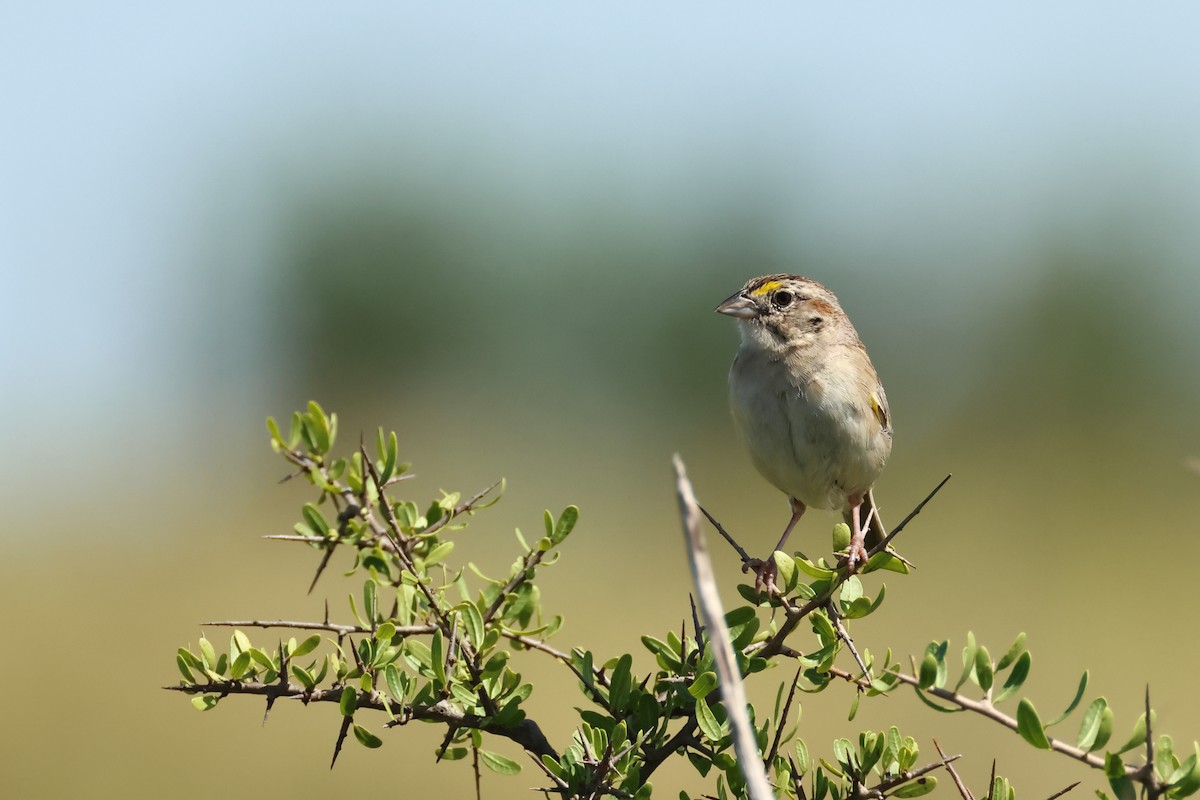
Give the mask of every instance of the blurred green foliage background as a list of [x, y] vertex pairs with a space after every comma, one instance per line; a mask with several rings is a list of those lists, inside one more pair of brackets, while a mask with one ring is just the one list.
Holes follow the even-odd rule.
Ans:
[[[261, 729], [261, 708], [232, 700], [204, 716], [159, 686], [175, 682], [174, 647], [194, 641], [205, 618], [319, 618], [326, 597], [336, 618], [351, 588], [332, 569], [308, 598], [312, 553], [256, 538], [289, 530], [303, 494], [269, 452], [263, 420], [316, 399], [341, 415], [344, 443], [381, 424], [395, 430], [420, 479], [405, 486], [423, 503], [441, 488], [471, 492], [506, 476], [507, 498], [463, 533], [458, 552], [488, 566], [512, 561], [511, 528], [537, 529], [543, 507], [583, 509], [565, 559], [543, 576], [545, 604], [569, 619], [556, 643], [617, 655], [686, 618], [688, 582], [670, 483], [669, 454], [682, 451], [702, 502], [754, 552], [770, 546], [787, 517], [786, 501], [754, 474], [726, 418], [725, 373], [737, 343], [732, 324], [710, 310], [751, 275], [795, 271], [830, 285], [855, 321], [887, 386], [897, 428], [894, 458], [876, 490], [887, 518], [897, 520], [947, 471], [956, 477], [900, 542], [919, 569], [893, 585], [862, 646], [917, 653], [931, 637], [961, 645], [968, 626], [997, 654], [1023, 629], [1035, 654], [1030, 696], [1046, 711], [1065, 704], [1085, 666], [1128, 727], [1149, 681], [1166, 731], [1187, 742], [1200, 736], [1200, 698], [1184, 676], [1199, 655], [1190, 569], [1199, 556], [1197, 299], [1200, 294], [1200, 108], [1194, 99], [1196, 7], [1177, 2], [1149, 10], [1087, 4], [825, 9], [602, 5], [567, 8], [367, 4], [340, 11], [314, 4], [177, 8], [9, 5], [0, 14], [0, 81], [8, 108], [0, 136], [0, 246], [8, 524], [0, 539], [0, 597], [9, 619], [1, 667], [10, 691], [0, 726], [0, 796], [17, 797], [265, 796], [318, 797], [387, 785], [464, 797], [472, 790], [469, 766], [432, 764], [435, 730], [391, 730], [380, 752], [351, 747], [330, 774], [336, 710], [281, 707]], [[844, 722], [849, 700], [832, 691], [805, 706], [802, 733], [814, 748], [868, 725], [892, 725], [966, 755], [960, 771], [980, 786], [995, 758], [1026, 796], [1044, 796], [1087, 774], [977, 720], [936, 716], [903, 692]], [[566, 737], [578, 701], [563, 669], [525, 657], [550, 740]], [[515, 779], [486, 778], [487, 797], [521, 797], [541, 781], [530, 769]], [[799, 547], [826, 541], [834, 518], [813, 514], [800, 526]], [[655, 783], [665, 797], [692, 785], [666, 773]], [[727, 602], [739, 575], [726, 552]]]

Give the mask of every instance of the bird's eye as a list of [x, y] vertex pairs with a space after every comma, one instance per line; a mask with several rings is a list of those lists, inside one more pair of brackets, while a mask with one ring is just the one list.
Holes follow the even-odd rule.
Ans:
[[772, 300], [773, 305], [778, 309], [785, 309], [793, 303], [794, 299], [794, 295], [791, 291], [785, 290], [779, 290], [773, 295]]

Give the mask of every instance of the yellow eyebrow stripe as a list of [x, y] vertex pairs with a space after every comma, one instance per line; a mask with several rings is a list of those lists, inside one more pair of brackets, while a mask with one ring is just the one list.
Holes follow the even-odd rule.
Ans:
[[778, 288], [783, 284], [779, 281], [768, 281], [751, 291], [751, 296], [758, 296], [766, 294]]

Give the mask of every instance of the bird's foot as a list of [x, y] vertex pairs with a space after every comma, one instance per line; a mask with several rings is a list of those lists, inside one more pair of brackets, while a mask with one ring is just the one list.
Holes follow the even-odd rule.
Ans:
[[780, 594], [775, 582], [777, 574], [777, 568], [773, 555], [765, 560], [752, 558], [743, 563], [742, 572], [754, 571], [755, 575], [755, 581], [754, 586], [756, 594], [761, 594], [764, 587], [769, 595]]
[[860, 567], [865, 564], [868, 559], [868, 552], [863, 541], [861, 539], [857, 541], [852, 540], [846, 551], [839, 554], [839, 558], [843, 559], [851, 574], [857, 572]]

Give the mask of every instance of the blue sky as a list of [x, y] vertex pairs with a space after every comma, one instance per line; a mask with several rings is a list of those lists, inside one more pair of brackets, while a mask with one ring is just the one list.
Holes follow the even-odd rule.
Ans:
[[271, 243], [272, 202], [290, 190], [286, 178], [335, 171], [362, 148], [394, 149], [396, 159], [438, 181], [489, 180], [511, 188], [513, 202], [553, 222], [590, 185], [664, 220], [707, 205], [711, 192], [770, 184], [773, 213], [795, 239], [837, 239], [871, 259], [886, 241], [898, 269], [968, 273], [955, 292], [1000, 292], [1022, 277], [1011, 255], [1050, 227], [1094, 224], [1096, 216], [1149, 213], [1163, 257], [1146, 267], [1175, 311], [1186, 314], [1197, 289], [1200, 204], [1200, 51], [1194, 46], [1200, 11], [1191, 4], [1040, 3], [816, 6], [685, 4], [360, 4], [336, 10], [326, 4], [238, 4], [9, 3], [0, 14], [0, 78], [6, 113], [0, 132], [0, 257], [4, 264], [1, 367], [8, 378], [3, 405], [42, 426], [56, 415], [81, 421], [108, 408], [151, 410], [173, 399], [167, 381], [186, 344], [165, 333], [195, 312], [188, 295], [207, 276], [201, 244], [216, 225], [224, 239], [219, 273], [233, 294], [249, 289]]

